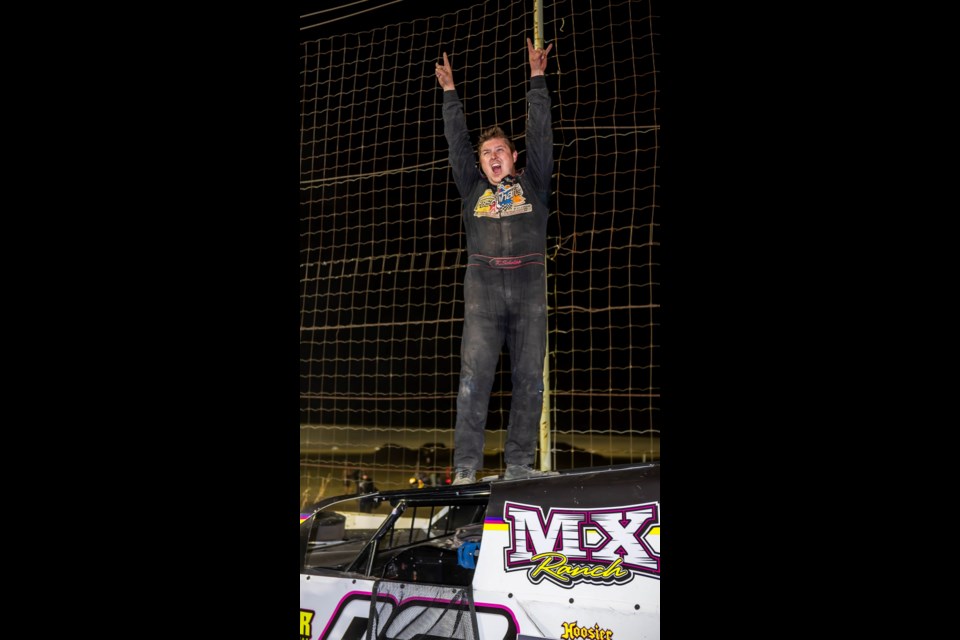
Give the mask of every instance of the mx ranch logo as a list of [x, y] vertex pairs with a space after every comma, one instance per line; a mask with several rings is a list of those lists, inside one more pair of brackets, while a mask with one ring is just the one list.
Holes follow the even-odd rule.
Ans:
[[538, 506], [507, 501], [504, 505], [504, 520], [507, 525], [510, 545], [504, 549], [504, 570], [509, 571], [527, 571], [530, 583], [538, 584], [546, 580], [565, 588], [571, 588], [580, 583], [605, 586], [622, 585], [630, 582], [637, 576], [660, 580], [660, 536], [659, 502], [591, 510], [563, 508], [551, 508], [545, 515]]

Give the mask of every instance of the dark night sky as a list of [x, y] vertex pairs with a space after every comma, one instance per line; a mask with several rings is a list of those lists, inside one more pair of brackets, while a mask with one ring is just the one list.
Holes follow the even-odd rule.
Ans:
[[391, 3], [391, 0], [369, 0], [355, 3], [349, 2], [334, 3], [315, 1], [300, 3], [300, 12], [299, 27], [303, 36], [307, 38], [317, 38], [338, 34], [369, 30], [378, 26], [410, 21], [420, 18], [441, 14], [452, 13], [462, 8], [477, 5], [480, 0], [449, 0], [438, 4], [416, 0], [403, 0]]
[[[823, 194], [815, 166], [800, 151], [823, 150], [826, 143], [806, 123], [818, 100], [818, 85], [810, 82], [819, 62], [798, 60], [797, 32], [806, 29], [798, 16], [777, 15], [756, 29], [747, 9], [717, 3], [690, 8], [668, 0], [653, 0], [657, 19], [661, 77], [658, 82], [661, 132], [660, 177], [661, 239], [665, 248], [661, 283], [664, 410], [673, 424], [688, 425], [707, 450], [712, 436], [697, 425], [716, 424], [715, 433], [763, 434], [764, 438], [786, 433], [800, 433], [818, 423], [817, 379], [831, 373], [821, 340], [828, 318], [817, 318], [818, 285], [824, 270], [813, 254], [830, 219], [822, 207], [831, 199]], [[438, 14], [435, 5], [407, 0], [299, 33], [313, 39]], [[383, 2], [367, 2], [299, 20], [298, 26], [308, 25]], [[442, 14], [477, 4], [476, 0], [452, 0], [442, 4]], [[302, 2], [300, 15], [330, 7], [326, 2]], [[804, 52], [814, 48], [805, 31]]]
[[[608, 378], [613, 370], [630, 372], [632, 363], [648, 364], [651, 351], [643, 352], [643, 345], [650, 344], [651, 319], [640, 310], [633, 317], [623, 307], [640, 309], [654, 287], [624, 289], [605, 285], [630, 268], [634, 282], [657, 282], [644, 263], [650, 258], [643, 248], [628, 249], [635, 233], [641, 237], [653, 218], [645, 207], [616, 207], [612, 193], [619, 193], [628, 203], [635, 196], [647, 206], [651, 191], [639, 189], [638, 184], [652, 178], [653, 172], [648, 170], [639, 175], [633, 171], [635, 166], [652, 167], [655, 163], [653, 136], [640, 135], [624, 145], [619, 170], [595, 181], [588, 176], [597, 155], [616, 156], [616, 136], [595, 135], [596, 127], [604, 131], [651, 124], [653, 86], [651, 73], [638, 75], [637, 66], [646, 69], [651, 59], [624, 45], [608, 60], [593, 42], [595, 32], [616, 42], [636, 40], [636, 47], [643, 47], [642, 36], [650, 26], [641, 19], [631, 34], [616, 29], [617, 19], [600, 11], [589, 28], [553, 32], [553, 26], [561, 22], [545, 7], [546, 35], [558, 42], [552, 65], [557, 69], [607, 64], [606, 73], [585, 73], [581, 83], [567, 83], [562, 90], [556, 86], [554, 96], [554, 116], [557, 127], [556, 141], [557, 171], [564, 175], [553, 197], [564, 200], [566, 215], [551, 216], [547, 243], [555, 242], [561, 257], [548, 268], [559, 275], [554, 305], [567, 310], [555, 315], [556, 332], [550, 342], [556, 356], [554, 369], [559, 377], [552, 384], [555, 414], [569, 428], [583, 427], [589, 419], [598, 424], [608, 421], [612, 429], [640, 431], [654, 426], [655, 407], [631, 399], [648, 391], [655, 394], [657, 382], [644, 379], [641, 372], [627, 384], [627, 375], [614, 380]], [[379, 392], [382, 420], [395, 419], [418, 395], [438, 397], [430, 402], [440, 403], [433, 409], [419, 399], [417, 406], [427, 416], [415, 421], [429, 426], [447, 418], [436, 416], [436, 411], [445, 411], [452, 406], [450, 389], [441, 385], [447, 382], [456, 383], [456, 377], [439, 376], [441, 386], [435, 389], [423, 386], [439, 378], [408, 367], [401, 358], [396, 358], [396, 376], [379, 376], [381, 388], [376, 388], [377, 377], [360, 375], [360, 380], [350, 380], [345, 368], [352, 366], [341, 351], [330, 357], [318, 358], [312, 342], [305, 340], [304, 364], [324, 360], [327, 371], [305, 365], [303, 393], [316, 396], [337, 394], [346, 399], [360, 384], [368, 396]], [[365, 34], [377, 26], [372, 13], [332, 23], [321, 28], [352, 33], [351, 28], [360, 28]], [[414, 19], [414, 14], [398, 11], [391, 5], [382, 9], [384, 24], [409, 23]], [[454, 230], [431, 227], [433, 236], [446, 237], [461, 230], [458, 218], [441, 214], [437, 219], [449, 219]], [[307, 309], [304, 326], [341, 325], [343, 321], [314, 320], [321, 316], [315, 309]], [[390, 387], [400, 387], [401, 380], [408, 400], [391, 400], [397, 404], [394, 409], [384, 403]], [[443, 340], [437, 353], [458, 352], [458, 341]], [[356, 141], [338, 132], [336, 139], [344, 150], [357, 147]], [[344, 341], [353, 344], [375, 344], [360, 333]], [[331, 19], [331, 13], [319, 13], [302, 22], [309, 24]], [[597, 86], [604, 78], [623, 78], [618, 90], [609, 85]], [[305, 41], [320, 38], [323, 32], [309, 28], [302, 32]], [[385, 163], [398, 155], [381, 150], [372, 155]], [[314, 282], [306, 282], [305, 300], [315, 300]], [[636, 227], [614, 219], [619, 210], [636, 222]], [[419, 147], [420, 152], [427, 154], [434, 140], [423, 138]], [[502, 110], [494, 119], [509, 123], [514, 115]], [[465, 95], [479, 93], [469, 88], [469, 74], [462, 79]], [[429, 253], [430, 246], [404, 250], [409, 254]], [[381, 299], [381, 306], [389, 307], [394, 303], [386, 292]], [[338, 405], [340, 412], [349, 413], [356, 410], [344, 402]], [[434, 32], [431, 37], [440, 38], [451, 32], [449, 28]], [[487, 2], [487, 9], [506, 6], [504, 2]], [[485, 6], [475, 1], [458, 3], [465, 7]], [[317, 308], [321, 312], [341, 305], [331, 303]], [[598, 311], [594, 316], [570, 309], [589, 309]], [[309, 157], [323, 155], [306, 147], [304, 153]], [[571, 10], [565, 2], [558, 10], [564, 16]], [[310, 264], [310, 248], [306, 246], [304, 264]], [[469, 61], [454, 57], [452, 63], [470, 65]], [[388, 237], [413, 237], [409, 234], [393, 232]], [[599, 393], [594, 389], [615, 389], [615, 394]], [[581, 137], [575, 130], [582, 125], [588, 133]], [[457, 6], [444, 7], [444, 15], [450, 15]], [[523, 143], [521, 138], [518, 145], [522, 167]], [[361, 292], [368, 283], [359, 283], [353, 289]], [[498, 410], [492, 414], [502, 420], [506, 414]], [[592, 193], [589, 199], [578, 198], [579, 193]], [[323, 410], [318, 403], [306, 411]], [[581, 206], [587, 211], [583, 215], [574, 214]], [[421, 9], [423, 16], [440, 15]], [[418, 319], [414, 319], [410, 333], [419, 325]], [[377, 353], [376, 358], [388, 362], [383, 353]], [[591, 98], [598, 90], [604, 99]], [[564, 151], [575, 148], [579, 151], [564, 155]], [[519, 128], [516, 120], [506, 128]], [[333, 371], [336, 361], [344, 369]], [[413, 129], [409, 135], [417, 136], [420, 129]], [[358, 323], [355, 317], [349, 317], [346, 322]], [[496, 390], [508, 387], [499, 381]], [[356, 352], [355, 359], [363, 359], [362, 352]], [[413, 293], [417, 296], [417, 286], [409, 286]], [[446, 159], [445, 147], [438, 157]], [[317, 413], [310, 413], [309, 420], [316, 419]], [[310, 238], [306, 227], [302, 238]], [[588, 356], [584, 345], [591, 344]], [[584, 94], [582, 106], [578, 91]], [[604, 412], [605, 419], [598, 418], [599, 412]], [[577, 247], [577, 235], [583, 236]], [[424, 356], [422, 343], [417, 346]], [[331, 192], [325, 198], [332, 202]], [[441, 311], [448, 313], [446, 303]], [[595, 208], [599, 214], [588, 213]]]

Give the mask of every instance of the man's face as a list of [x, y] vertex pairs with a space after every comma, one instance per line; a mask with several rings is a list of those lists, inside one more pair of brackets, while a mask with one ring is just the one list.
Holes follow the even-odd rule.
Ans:
[[496, 185], [507, 175], [514, 175], [515, 167], [515, 162], [518, 156], [517, 151], [511, 151], [506, 141], [501, 138], [494, 138], [484, 142], [481, 147], [479, 155], [482, 170], [491, 184]]

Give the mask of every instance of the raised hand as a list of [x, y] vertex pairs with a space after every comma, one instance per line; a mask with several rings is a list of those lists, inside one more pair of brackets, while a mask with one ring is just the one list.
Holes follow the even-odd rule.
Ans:
[[536, 48], [530, 38], [527, 38], [528, 51], [531, 73], [531, 77], [543, 75], [546, 68], [548, 59], [547, 57], [553, 46], [553, 42], [549, 44], [546, 49]]
[[443, 64], [437, 63], [435, 74], [440, 85], [444, 91], [454, 89], [455, 87], [453, 79], [452, 69], [446, 52], [443, 52]]

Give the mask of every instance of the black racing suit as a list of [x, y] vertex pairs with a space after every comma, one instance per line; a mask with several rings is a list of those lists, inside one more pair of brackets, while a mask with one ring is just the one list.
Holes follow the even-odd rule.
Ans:
[[495, 188], [478, 167], [476, 152], [470, 141], [462, 106], [456, 90], [443, 91], [443, 118], [453, 176], [461, 197], [468, 256], [464, 284], [465, 309], [454, 445], [454, 465], [458, 468], [481, 469], [490, 395], [502, 347], [505, 342], [510, 354], [512, 394], [503, 461], [509, 465], [531, 465], [535, 458], [543, 395], [543, 372], [547, 329], [545, 268], [546, 234], [549, 211], [550, 183], [553, 167], [553, 139], [550, 96], [544, 76], [530, 77], [527, 99], [529, 105], [525, 135], [525, 168], [518, 177], [508, 176]]

